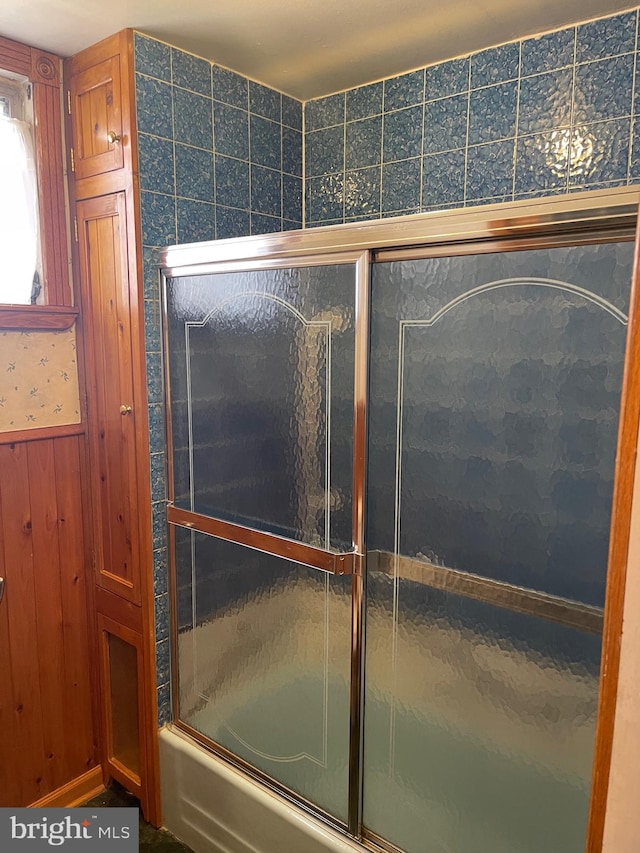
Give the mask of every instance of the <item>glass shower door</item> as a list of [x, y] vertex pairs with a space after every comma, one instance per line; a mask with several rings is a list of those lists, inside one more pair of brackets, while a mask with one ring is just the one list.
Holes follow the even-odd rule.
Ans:
[[584, 850], [598, 694], [599, 662], [617, 432], [634, 244], [622, 242], [443, 257], [381, 257], [373, 267], [368, 491], [366, 667], [364, 751], [364, 824], [370, 840], [413, 853], [580, 853]]
[[222, 750], [345, 825], [348, 818], [351, 686], [352, 574], [356, 568], [361, 492], [354, 484], [354, 459], [359, 440], [355, 414], [357, 281], [361, 281], [364, 259], [361, 254], [271, 265], [264, 269], [232, 269], [170, 278], [166, 282], [166, 326], [171, 420], [170, 523], [176, 582], [178, 720]]

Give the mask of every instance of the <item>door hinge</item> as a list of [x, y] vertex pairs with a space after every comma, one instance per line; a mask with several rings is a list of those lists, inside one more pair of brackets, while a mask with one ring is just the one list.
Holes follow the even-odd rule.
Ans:
[[78, 217], [74, 216], [74, 233], [75, 241], [77, 244], [78, 240], [78, 225], [77, 218]]
[[75, 160], [74, 149], [70, 147], [70, 151], [71, 171], [75, 173]]
[[71, 108], [71, 97], [70, 90], [67, 90], [67, 107], [68, 113], [70, 116], [72, 111]]

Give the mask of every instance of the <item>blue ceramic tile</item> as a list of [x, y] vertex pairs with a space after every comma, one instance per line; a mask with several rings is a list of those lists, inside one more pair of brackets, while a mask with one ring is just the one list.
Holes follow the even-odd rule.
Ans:
[[588, 122], [617, 117], [631, 115], [631, 95], [633, 75], [633, 55], [625, 55], [577, 66], [575, 78], [574, 108], [574, 122]]
[[368, 168], [346, 172], [344, 187], [344, 201], [345, 217], [350, 218], [357, 216], [367, 218], [377, 218], [380, 213], [380, 201], [381, 167], [377, 166], [372, 168]]
[[157, 643], [156, 650], [157, 685], [160, 686], [168, 683], [170, 679], [170, 648], [168, 638]]
[[152, 503], [152, 540], [154, 549], [161, 549], [167, 547], [167, 534], [166, 511], [166, 502], [162, 502]]
[[176, 141], [210, 150], [213, 150], [212, 119], [212, 102], [209, 98], [181, 89], [174, 87], [173, 92], [174, 120], [174, 132]]
[[263, 214], [255, 213], [251, 213], [250, 222], [251, 235], [261, 234], [276, 233], [282, 231], [282, 221], [280, 217], [270, 216]]
[[150, 301], [159, 302], [160, 298], [160, 282], [158, 269], [159, 263], [159, 259], [156, 255], [156, 250], [152, 248], [143, 247], [143, 293], [145, 301]]
[[412, 159], [383, 165], [382, 172], [382, 213], [407, 209], [420, 204], [420, 177], [421, 165], [420, 158]]
[[471, 56], [471, 87], [476, 88], [517, 78], [519, 74], [519, 43], [514, 42], [482, 51]]
[[248, 80], [240, 75], [219, 66], [214, 66], [212, 73], [213, 96], [215, 100], [246, 110], [248, 109]]
[[292, 175], [302, 176], [302, 142], [303, 138], [302, 133], [283, 125], [282, 132], [282, 145], [283, 171]]
[[465, 150], [457, 150], [453, 151], [447, 151], [423, 157], [422, 194], [422, 207], [459, 203], [464, 199], [465, 157]]
[[415, 71], [392, 78], [384, 81], [384, 111], [391, 111], [419, 104], [424, 100], [425, 69]]
[[382, 104], [383, 86], [382, 82], [377, 82], [372, 84], [352, 89], [346, 92], [346, 120], [350, 121], [364, 118], [382, 113]]
[[559, 128], [569, 124], [571, 120], [571, 114], [573, 79], [573, 69], [565, 69], [528, 78], [521, 80], [519, 112], [518, 134], [525, 134], [539, 132], [554, 128]]
[[305, 126], [307, 131], [311, 131], [332, 126], [343, 124], [345, 120], [345, 93], [341, 93], [307, 102], [304, 107], [305, 117]]
[[348, 123], [346, 127], [346, 141], [345, 164], [347, 169], [360, 168], [377, 164], [381, 162], [382, 154], [382, 120], [381, 115], [366, 119]]
[[241, 159], [248, 160], [249, 154], [248, 113], [227, 105], [216, 103], [214, 107], [214, 126], [215, 148], [216, 152]]
[[571, 27], [535, 38], [528, 39], [522, 42], [522, 62], [521, 75], [525, 76], [553, 70], [554, 69], [572, 65], [574, 61], [575, 35], [575, 27]]
[[427, 68], [425, 86], [425, 100], [431, 100], [453, 95], [469, 90], [469, 56], [441, 63]]
[[173, 144], [170, 140], [138, 133], [138, 146], [140, 181], [140, 189], [169, 194], [174, 194], [174, 159]]
[[172, 47], [172, 80], [173, 84], [211, 98], [211, 63], [205, 60]]
[[303, 106], [301, 102], [283, 94], [282, 96], [281, 108], [282, 110], [282, 123], [287, 126], [301, 132], [302, 128], [302, 118]]
[[428, 154], [455, 148], [462, 148], [466, 145], [468, 104], [469, 98], [468, 94], [463, 94], [430, 102], [425, 105], [424, 128], [424, 153]]
[[168, 593], [154, 597], [155, 626], [156, 630], [156, 642], [161, 642], [168, 639], [170, 631], [169, 616], [169, 608]]
[[151, 473], [151, 493], [153, 501], [164, 500], [166, 497], [166, 480], [165, 457], [164, 453], [154, 453], [150, 455]]
[[147, 77], [136, 74], [136, 110], [138, 131], [171, 139], [173, 135], [172, 100], [172, 86]]
[[246, 236], [250, 235], [250, 227], [249, 212], [219, 205], [216, 208], [216, 239], [225, 239]]
[[576, 62], [581, 62], [598, 59], [632, 51], [635, 49], [635, 37], [637, 12], [633, 11], [612, 17], [597, 19], [577, 27]]
[[253, 81], [249, 81], [249, 108], [251, 112], [279, 123], [281, 122], [281, 96], [279, 92]]
[[141, 220], [143, 245], [148, 246], [164, 246], [175, 243], [176, 238], [175, 225], [175, 205], [173, 196], [164, 195], [142, 191], [141, 196]]
[[209, 203], [187, 199], [177, 198], [177, 227], [179, 243], [188, 243], [206, 241], [215, 239], [215, 206]]
[[161, 728], [172, 720], [170, 683], [158, 687], [157, 694], [158, 716], [158, 727]]
[[570, 146], [571, 130], [565, 129], [519, 138], [517, 144], [515, 190], [516, 194], [529, 193], [558, 188], [566, 188], [568, 176], [568, 161]]
[[153, 551], [153, 566], [154, 588], [154, 597], [168, 592], [168, 582], [167, 553], [166, 548]]
[[449, 210], [458, 209], [464, 207], [464, 202], [453, 202], [455, 203], [431, 204], [426, 204], [422, 206], [421, 211], [423, 212], [427, 212], [443, 210]]
[[640, 121], [635, 118], [633, 128], [632, 155], [630, 175], [630, 179], [634, 182], [637, 182], [640, 178]]
[[306, 176], [319, 176], [325, 174], [334, 173], [343, 169], [344, 163], [344, 126], [311, 132], [306, 135]]
[[630, 119], [583, 125], [573, 129], [569, 181], [570, 186], [585, 186], [603, 182], [626, 181], [628, 172], [630, 133]]
[[135, 71], [160, 79], [166, 82], [171, 82], [171, 49], [168, 45], [135, 32], [134, 39]]
[[284, 219], [298, 223], [302, 222], [302, 179], [290, 175], [284, 174], [282, 178], [282, 215]]
[[161, 352], [161, 328], [160, 305], [158, 301], [144, 301], [144, 308], [145, 338], [145, 352]]
[[215, 170], [216, 204], [248, 210], [250, 205], [249, 188], [249, 163], [217, 154], [215, 154]]
[[280, 170], [282, 166], [282, 137], [280, 124], [265, 118], [251, 114], [250, 119], [250, 159], [252, 163]]
[[300, 230], [302, 226], [301, 220], [289, 220], [282, 218], [282, 231], [289, 231]]
[[281, 172], [253, 165], [251, 165], [251, 208], [252, 212], [267, 214], [271, 216], [282, 217], [282, 193]]
[[330, 226], [330, 225], [343, 224], [344, 220], [342, 219], [329, 219], [331, 220], [326, 220], [310, 221], [306, 223], [306, 228], [314, 228]]
[[329, 220], [334, 220], [342, 221], [343, 215], [343, 202], [344, 180], [343, 173], [313, 178], [306, 180], [307, 202], [307, 222], [315, 222]]
[[161, 404], [155, 403], [148, 406], [149, 432], [149, 444], [151, 452], [158, 452], [164, 448], [165, 444], [164, 421], [164, 410]]
[[176, 165], [176, 196], [210, 202], [214, 202], [213, 159], [213, 154], [209, 151], [191, 147], [176, 143], [175, 149]]
[[511, 194], [513, 189], [514, 165], [514, 140], [505, 140], [500, 142], [470, 147], [467, 154], [466, 201], [473, 199], [496, 197]]
[[385, 163], [419, 156], [422, 152], [423, 112], [422, 105], [390, 113], [385, 115], [384, 126], [383, 159]]
[[[148, 403], [158, 403], [163, 401], [163, 386], [162, 359], [160, 353], [148, 353], [146, 357], [147, 385]], [[154, 529], [154, 543], [158, 542]], [[154, 544], [154, 548], [159, 546]]]
[[515, 134], [517, 95], [517, 81], [502, 84], [472, 91], [470, 96], [468, 142], [473, 144], [511, 137]]

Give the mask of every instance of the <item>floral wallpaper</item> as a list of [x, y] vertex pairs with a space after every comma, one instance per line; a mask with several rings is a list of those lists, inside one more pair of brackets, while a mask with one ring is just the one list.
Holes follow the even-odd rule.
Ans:
[[59, 332], [22, 332], [8, 331], [0, 332], [0, 431], [10, 431], [78, 423], [80, 419], [80, 413], [75, 328]]

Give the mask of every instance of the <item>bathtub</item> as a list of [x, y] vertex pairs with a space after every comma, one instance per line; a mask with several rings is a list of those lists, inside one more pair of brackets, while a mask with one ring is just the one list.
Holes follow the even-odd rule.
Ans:
[[365, 853], [365, 848], [340, 834], [246, 777], [217, 757], [207, 752], [180, 731], [170, 725], [164, 727], [159, 734], [163, 825], [196, 853]]

